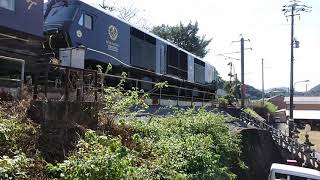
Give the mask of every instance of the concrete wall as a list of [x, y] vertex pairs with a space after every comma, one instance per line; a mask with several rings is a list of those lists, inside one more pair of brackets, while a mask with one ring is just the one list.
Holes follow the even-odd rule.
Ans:
[[244, 129], [240, 131], [241, 137], [242, 151], [241, 158], [245, 163], [248, 167], [247, 171], [236, 171], [237, 177], [238, 180], [260, 180], [267, 179], [272, 163], [281, 163], [286, 164], [286, 160], [291, 158], [289, 153], [283, 150], [276, 144], [274, 142], [271, 136], [270, 132], [262, 130], [256, 129]]
[[43, 101], [37, 101], [32, 103], [31, 107], [28, 111], [28, 117], [41, 126], [41, 135], [39, 138], [39, 148], [43, 155], [45, 159], [49, 162], [60, 162], [64, 160], [69, 151], [75, 148], [76, 143], [81, 135], [85, 132], [85, 129], [96, 129], [98, 121], [98, 105], [94, 103], [65, 102], [57, 101], [51, 101], [47, 102]]

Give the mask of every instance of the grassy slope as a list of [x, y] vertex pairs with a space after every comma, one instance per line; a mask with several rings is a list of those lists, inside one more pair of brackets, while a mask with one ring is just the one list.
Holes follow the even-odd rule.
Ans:
[[0, 121], [0, 137], [3, 138], [0, 151], [2, 158], [0, 158], [0, 179], [9, 177], [25, 179], [51, 179], [54, 177], [65, 177], [62, 179], [87, 178], [92, 179], [104, 177], [106, 179], [122, 179], [125, 177], [131, 177], [128, 179], [155, 179], [159, 178], [168, 179], [172, 179], [176, 178], [181, 179], [234, 179], [235, 175], [231, 171], [232, 167], [237, 166], [242, 163], [239, 159], [240, 154], [239, 137], [234, 134], [230, 134], [222, 116], [204, 111], [196, 111], [191, 109], [187, 111], [178, 111], [175, 115], [168, 117], [156, 117], [149, 123], [136, 120], [128, 122], [119, 121], [119, 124], [112, 124], [113, 127], [101, 125], [99, 132], [88, 131], [85, 136], [78, 142], [78, 147], [71, 156], [67, 158], [65, 162], [57, 165], [48, 165], [45, 161], [41, 160], [41, 153], [37, 153], [37, 143], [39, 132], [38, 126], [26, 120], [19, 120], [23, 117], [8, 118], [11, 116], [2, 110]]

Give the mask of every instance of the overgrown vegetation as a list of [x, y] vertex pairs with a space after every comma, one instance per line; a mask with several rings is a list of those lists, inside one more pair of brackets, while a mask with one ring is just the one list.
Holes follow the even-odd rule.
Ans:
[[27, 129], [21, 123], [17, 122], [12, 119], [4, 119], [0, 113], [0, 179], [9, 179], [14, 177], [17, 178], [26, 178], [26, 168], [29, 162], [29, 160], [24, 153], [20, 152], [20, 150], [17, 146], [17, 141], [25, 131]]
[[218, 101], [219, 107], [223, 107], [223, 108], [227, 107], [229, 103], [227, 99], [224, 97], [218, 97]]
[[278, 109], [279, 108], [272, 103], [267, 101], [262, 102], [264, 101], [258, 101], [254, 103], [254, 108], [267, 109], [265, 110], [269, 113], [273, 113], [277, 111]]
[[174, 115], [170, 117], [156, 117], [149, 123], [138, 120], [126, 121], [125, 126], [130, 127], [134, 133], [132, 136], [133, 142], [137, 144], [139, 148], [133, 149], [129, 149], [121, 143], [121, 139], [126, 137], [116, 137], [105, 134], [99, 135], [92, 131], [88, 131], [84, 139], [79, 141], [78, 150], [68, 160], [56, 166], [50, 165], [49, 169], [53, 174], [58, 175], [63, 179], [96, 179], [99, 177], [103, 179], [143, 179], [235, 179], [235, 175], [231, 171], [231, 167], [236, 166], [243, 163], [239, 159], [240, 154], [239, 139], [237, 135], [229, 133], [228, 129], [224, 123], [223, 116], [212, 114], [203, 110], [197, 111], [191, 109], [187, 111], [179, 111]]
[[[245, 167], [240, 158], [240, 140], [239, 136], [230, 132], [221, 115], [208, 112], [203, 109], [197, 110], [193, 108], [186, 110], [176, 110], [173, 115], [164, 117], [158, 116], [151, 116], [146, 120], [138, 119], [135, 115], [147, 107], [143, 100], [147, 95], [136, 88], [125, 92], [123, 88], [124, 80], [116, 87], [110, 87], [106, 89], [105, 108], [100, 114], [100, 119], [98, 131], [87, 130], [84, 136], [78, 141], [76, 150], [68, 156], [64, 162], [56, 164], [48, 164], [43, 172], [47, 174], [46, 178], [69, 179], [183, 179], [236, 179], [235, 175], [231, 170], [236, 167]], [[37, 155], [28, 153], [17, 141], [22, 135], [29, 134], [31, 129], [37, 134], [37, 128], [31, 128], [26, 121], [21, 121], [16, 118], [0, 118], [0, 137], [6, 148], [1, 149], [0, 170], [0, 179], [32, 179], [35, 175], [32, 171], [39, 159]], [[161, 83], [155, 88], [164, 88], [167, 84]], [[130, 111], [127, 109], [135, 109]]]
[[278, 110], [277, 106], [276, 106], [270, 102], [266, 101], [257, 101], [253, 103], [252, 109], [248, 108], [245, 111], [255, 117], [258, 115], [262, 117], [267, 120], [271, 118], [270, 117], [272, 118], [273, 114], [274, 113]]
[[249, 114], [253, 117], [257, 118], [259, 116], [255, 111], [250, 108], [246, 108], [244, 111]]
[[45, 171], [42, 160], [37, 152], [36, 147], [36, 143], [38, 136], [38, 127], [27, 119], [26, 119], [25, 115], [26, 111], [26, 107], [29, 105], [29, 101], [21, 101], [17, 103], [1, 103], [0, 110], [0, 179], [41, 179], [46, 178]]

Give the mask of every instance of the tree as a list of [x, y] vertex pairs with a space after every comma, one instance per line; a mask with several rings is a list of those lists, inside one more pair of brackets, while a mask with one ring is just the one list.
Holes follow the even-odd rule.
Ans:
[[138, 14], [142, 12], [137, 8], [136, 8], [133, 2], [128, 2], [124, 0], [110, 1], [111, 0], [105, 1], [107, 0], [102, 0], [102, 2], [100, 5], [100, 7], [104, 9], [121, 19], [127, 22], [135, 25], [143, 29], [148, 29], [148, 25], [147, 20], [143, 17]]
[[198, 22], [195, 22], [194, 24], [190, 21], [186, 26], [181, 23], [175, 26], [170, 26], [162, 24], [163, 25], [153, 27], [152, 31], [151, 32], [167, 40], [188, 51], [202, 58], [205, 57], [209, 50], [207, 47], [213, 39], [206, 39], [205, 35], [199, 36], [201, 35], [198, 35], [199, 28], [198, 26]]

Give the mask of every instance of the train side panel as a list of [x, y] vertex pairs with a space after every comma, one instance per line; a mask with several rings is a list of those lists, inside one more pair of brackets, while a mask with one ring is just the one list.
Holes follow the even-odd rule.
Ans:
[[15, 30], [21, 32], [41, 38], [43, 35], [43, 0], [2, 0], [0, 4], [0, 26], [6, 29]]

